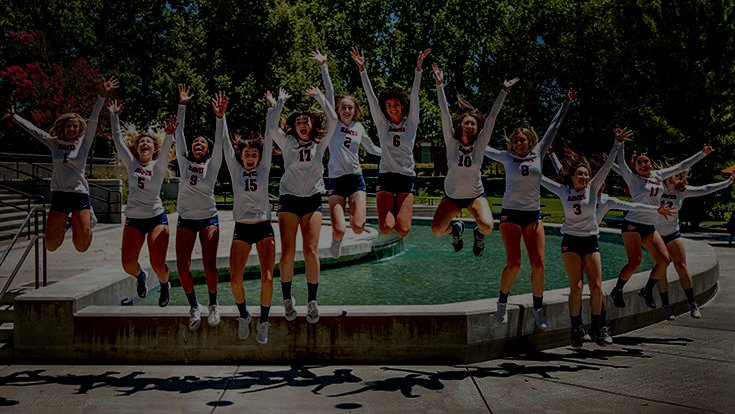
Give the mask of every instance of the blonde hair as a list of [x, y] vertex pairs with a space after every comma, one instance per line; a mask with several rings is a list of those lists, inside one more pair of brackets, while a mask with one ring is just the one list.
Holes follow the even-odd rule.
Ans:
[[70, 112], [60, 115], [55, 121], [49, 132], [51, 138], [60, 140], [65, 141], [67, 140], [64, 134], [64, 130], [66, 123], [73, 120], [79, 122], [80, 126], [80, 134], [76, 137], [77, 139], [81, 137], [85, 134], [87, 126], [87, 122], [77, 113]]
[[155, 149], [153, 159], [158, 159], [163, 142], [165, 134], [166, 133], [157, 126], [150, 126], [146, 132], [140, 132], [134, 124], [126, 124], [123, 131], [123, 139], [129, 150], [136, 160], [139, 160], [139, 155], [137, 151], [138, 144], [143, 137], [148, 137], [153, 140]]
[[532, 149], [538, 144], [539, 140], [538, 134], [531, 128], [518, 127], [510, 135], [508, 139], [507, 150], [509, 151], [513, 151], [513, 141], [521, 134], [525, 135], [529, 141], [529, 149]]

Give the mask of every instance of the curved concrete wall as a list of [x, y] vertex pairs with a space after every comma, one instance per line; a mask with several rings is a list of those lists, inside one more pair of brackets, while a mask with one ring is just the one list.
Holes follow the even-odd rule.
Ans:
[[[495, 358], [514, 353], [557, 347], [568, 343], [569, 318], [567, 308], [568, 288], [545, 293], [545, 308], [552, 329], [544, 333], [536, 332], [530, 310], [531, 294], [512, 296], [509, 301], [509, 323], [501, 326], [494, 321], [495, 299], [426, 306], [320, 306], [321, 320], [316, 326], [305, 323], [306, 307], [297, 307], [300, 316], [292, 323], [284, 320], [282, 307], [274, 306], [271, 312], [270, 340], [266, 346], [256, 343], [253, 336], [242, 342], [236, 336], [236, 307], [223, 307], [221, 325], [213, 329], [204, 322], [197, 332], [188, 331], [188, 307], [172, 306], [165, 308], [120, 305], [121, 299], [135, 295], [135, 282], [116, 267], [88, 272], [16, 298], [15, 335], [15, 357], [22, 359], [89, 362], [96, 361], [127, 363], [141, 362], [214, 363], [224, 362], [259, 363], [466, 363]], [[616, 335], [663, 320], [659, 309], [649, 310], [636, 295], [647, 279], [647, 272], [634, 276], [625, 288], [626, 309], [609, 308], [608, 318]], [[719, 266], [715, 250], [704, 243], [686, 240], [690, 268], [700, 304], [706, 302], [717, 289]], [[668, 275], [671, 302], [677, 314], [686, 311], [685, 298], [674, 270], [670, 266]], [[589, 305], [586, 297], [582, 311], [589, 323]], [[604, 292], [609, 292], [614, 284], [614, 279], [603, 283]]]

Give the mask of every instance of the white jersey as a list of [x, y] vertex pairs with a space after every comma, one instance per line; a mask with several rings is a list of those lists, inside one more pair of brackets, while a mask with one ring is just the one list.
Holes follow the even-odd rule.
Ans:
[[284, 162], [284, 173], [280, 182], [279, 191], [281, 195], [285, 194], [300, 197], [306, 197], [325, 192], [323, 177], [323, 168], [322, 159], [332, 137], [338, 121], [332, 104], [328, 102], [322, 93], [318, 92], [315, 97], [322, 107], [326, 116], [326, 136], [318, 143], [312, 140], [304, 141], [291, 135], [286, 135], [282, 129], [275, 127], [271, 137], [282, 151]]
[[43, 143], [51, 150], [53, 167], [50, 187], [52, 191], [82, 193], [89, 194], [89, 188], [85, 176], [85, 167], [89, 151], [92, 144], [98, 123], [98, 118], [106, 98], [100, 96], [95, 103], [84, 134], [77, 142], [71, 142], [52, 137], [46, 132], [38, 128], [15, 113], [13, 119], [17, 124]]
[[463, 146], [460, 141], [454, 138], [453, 125], [443, 85], [437, 85], [437, 91], [441, 113], [442, 129], [446, 148], [448, 172], [444, 182], [445, 193], [449, 198], [461, 199], [474, 198], [483, 194], [484, 190], [481, 179], [481, 169], [484, 158], [484, 151], [489, 142], [500, 109], [507, 94], [506, 90], [501, 90], [485, 122], [474, 143], [467, 147]]
[[204, 219], [214, 217], [217, 213], [214, 195], [214, 189], [222, 159], [222, 139], [215, 138], [214, 147], [209, 149], [211, 156], [202, 163], [193, 162], [187, 158], [188, 149], [184, 133], [186, 105], [179, 105], [177, 118], [179, 122], [175, 137], [176, 152], [180, 173], [177, 204], [177, 209], [179, 216], [185, 219]]
[[525, 211], [535, 211], [540, 209], [540, 191], [543, 159], [555, 136], [570, 105], [570, 101], [566, 100], [560, 108], [542, 139], [526, 156], [520, 157], [511, 151], [501, 151], [488, 146], [485, 150], [485, 156], [504, 165], [505, 173], [505, 190], [502, 201], [502, 208]]
[[703, 196], [726, 188], [733, 183], [732, 178], [723, 181], [702, 186], [686, 186], [684, 191], [679, 192], [675, 190], [670, 191], [666, 190], [661, 197], [661, 206], [677, 209], [677, 215], [669, 219], [660, 216], [658, 221], [655, 226], [657, 231], [663, 236], [668, 236], [680, 230], [680, 226], [678, 212], [682, 207], [685, 198]]
[[216, 137], [224, 141], [224, 154], [226, 163], [231, 176], [234, 197], [233, 218], [236, 222], [251, 223], [271, 220], [271, 213], [268, 189], [269, 176], [272, 159], [273, 144], [273, 132], [278, 126], [278, 121], [284, 105], [283, 99], [278, 99], [275, 107], [268, 110], [261, 158], [257, 167], [251, 171], [246, 170], [238, 161], [239, 154], [235, 154], [229, 135], [225, 118], [217, 119]]
[[159, 151], [158, 160], [152, 160], [145, 165], [141, 164], [132, 154], [124, 141], [120, 126], [119, 118], [117, 113], [111, 113], [112, 133], [113, 139], [119, 158], [127, 170], [129, 192], [126, 206], [124, 212], [126, 217], [140, 219], [155, 217], [164, 213], [162, 202], [160, 196], [161, 187], [166, 174], [168, 163], [167, 157], [173, 140], [173, 135], [166, 134], [163, 144]]
[[[382, 152], [380, 147], [375, 146], [367, 134], [363, 125], [359, 122], [352, 121], [349, 125], [345, 125], [340, 119], [328, 146], [330, 155], [328, 162], [328, 174], [329, 178], [335, 178], [350, 174], [362, 174], [362, 169], [360, 165], [359, 152], [360, 144], [364, 147], [367, 152], [374, 155], [381, 156]], [[334, 90], [326, 63], [320, 66], [324, 85], [326, 90], [325, 94], [328, 102], [332, 102], [336, 106]]]
[[383, 113], [378, 100], [374, 92], [366, 71], [360, 72], [362, 82], [368, 101], [372, 117], [379, 135], [379, 139], [382, 155], [379, 167], [379, 173], [396, 173], [408, 176], [415, 176], [415, 164], [413, 156], [413, 149], [416, 138], [419, 119], [419, 94], [422, 71], [416, 70], [410, 97], [410, 107], [407, 116], [398, 124], [393, 124]]
[[[700, 152], [676, 165], [663, 169], [651, 171], [650, 177], [643, 177], [632, 171], [629, 167], [626, 161], [624, 148], [617, 154], [617, 165], [620, 172], [630, 192], [633, 201], [654, 206], [660, 206], [661, 196], [665, 190], [663, 181], [670, 177], [686, 170], [705, 157], [706, 153]], [[648, 225], [655, 225], [658, 221], [658, 214], [652, 211], [631, 210], [627, 215], [626, 220], [633, 222]]]
[[564, 210], [565, 218], [562, 227], [562, 233], [582, 237], [599, 234], [599, 222], [597, 218], [598, 194], [612, 166], [615, 156], [622, 146], [620, 142], [616, 141], [605, 163], [590, 181], [586, 187], [578, 191], [571, 187], [561, 184], [542, 176], [542, 185], [559, 197]]
[[[596, 215], [596, 221], [598, 224], [602, 221], [609, 210], [615, 210], [630, 211], [635, 209], [642, 210], [656, 211], [659, 209], [655, 206], [638, 203], [624, 201], [612, 196], [600, 192], [597, 198]], [[563, 166], [555, 153], [551, 153], [549, 157], [557, 173], [559, 173]], [[614, 163], [612, 169], [617, 171]]]

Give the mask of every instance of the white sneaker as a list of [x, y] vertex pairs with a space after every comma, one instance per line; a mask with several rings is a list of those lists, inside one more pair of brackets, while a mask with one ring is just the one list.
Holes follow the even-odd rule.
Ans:
[[199, 306], [196, 308], [190, 308], [190, 311], [189, 328], [192, 332], [193, 331], [197, 330], [201, 324], [201, 305], [197, 305]]
[[285, 317], [287, 321], [292, 321], [296, 318], [297, 314], [297, 312], [295, 309], [295, 305], [296, 303], [294, 298], [292, 295], [291, 299], [287, 299], [283, 301], [284, 307]]
[[308, 323], [316, 324], [319, 320], [319, 313], [317, 303], [317, 301], [309, 301], [307, 305], [307, 314], [306, 319]]
[[336, 258], [340, 257], [341, 253], [341, 248], [342, 240], [337, 240], [333, 239], [331, 243], [330, 250], [332, 257]]
[[210, 326], [214, 327], [219, 325], [220, 321], [220, 317], [218, 307], [218, 305], [208, 305], [209, 315], [207, 319], [208, 321], [209, 326]]
[[503, 324], [507, 324], [508, 322], [507, 309], [507, 303], [505, 303], [497, 302], [497, 309], [495, 314], [495, 318], [497, 322]]
[[256, 325], [256, 341], [261, 344], [267, 344], [268, 340], [268, 329], [271, 323], [267, 322], [258, 322]]
[[702, 315], [696, 302], [694, 302], [689, 304], [690, 310], [690, 316], [693, 318], [702, 318]]
[[535, 323], [539, 330], [544, 331], [548, 329], [548, 323], [545, 317], [545, 315], [543, 309], [535, 310], [537, 309], [532, 309], [532, 313], [535, 320]]
[[238, 317], [238, 337], [243, 340], [247, 338], [250, 333], [250, 329], [249, 324], [252, 318], [250, 313], [248, 311], [247, 318], [242, 318]]
[[662, 310], [665, 318], [666, 319], [671, 321], [676, 320], [676, 317], [669, 306], [662, 306]]
[[609, 345], [613, 344], [613, 339], [611, 336], [609, 328], [606, 326], [602, 326], [604, 327], [600, 328], [599, 335], [603, 340], [605, 344]]
[[90, 224], [90, 228], [93, 229], [94, 229], [98, 222], [97, 216], [95, 215], [93, 211], [92, 211]]

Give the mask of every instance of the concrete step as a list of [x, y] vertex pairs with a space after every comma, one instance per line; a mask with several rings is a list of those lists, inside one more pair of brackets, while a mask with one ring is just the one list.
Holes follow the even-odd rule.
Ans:
[[14, 322], [14, 309], [13, 305], [0, 305], [0, 323], [10, 322]]
[[8, 290], [4, 296], [0, 300], [0, 305], [13, 305], [16, 297], [21, 295], [30, 290], [25, 288], [13, 288]]
[[0, 361], [5, 362], [11, 362], [13, 358], [14, 354], [13, 349], [13, 343], [12, 341], [8, 343], [0, 343]]
[[0, 343], [4, 343], [11, 344], [13, 343], [13, 330], [14, 328], [13, 323], [4, 323], [0, 325]]
[[[28, 204], [26, 202], [20, 203], [11, 202], [12, 206], [6, 204], [0, 203], [0, 214], [4, 214], [19, 211], [27, 211]], [[42, 207], [42, 204], [31, 203], [31, 208], [36, 207]]]

